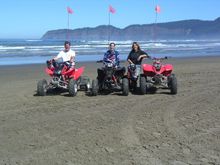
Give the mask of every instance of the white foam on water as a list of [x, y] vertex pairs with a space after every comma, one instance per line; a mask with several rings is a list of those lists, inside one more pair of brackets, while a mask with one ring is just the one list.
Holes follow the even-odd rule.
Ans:
[[23, 46], [16, 46], [12, 47], [6, 46], [0, 46], [0, 50], [21, 50], [26, 48]]
[[[43, 64], [46, 57], [47, 58], [51, 55], [57, 55], [60, 51], [64, 49], [63, 43], [59, 42], [48, 42], [40, 40], [27, 40], [19, 41], [1, 40], [0, 51], [0, 61], [7, 56], [8, 64], [17, 62], [14, 59], [15, 57], [18, 58], [18, 63], [22, 63], [22, 59], [26, 63], [35, 63], [35, 60], [42, 61], [43, 58]], [[159, 40], [153, 41], [155, 40], [143, 41], [136, 41], [139, 43], [142, 50], [146, 50], [150, 54], [159, 54], [162, 56], [169, 54], [176, 56], [185, 56], [183, 54], [188, 56], [192, 56], [197, 54], [204, 55], [202, 54], [212, 55], [214, 54], [219, 55], [220, 49], [220, 40], [196, 40], [190, 39], [192, 40]], [[118, 50], [121, 56], [125, 55], [127, 58], [127, 54], [130, 52], [132, 45], [133, 41], [128, 40], [126, 41], [95, 41], [73, 42], [71, 48], [76, 51], [79, 60], [83, 59], [87, 61], [96, 59], [97, 57], [101, 58], [106, 51], [107, 51], [109, 42], [116, 42], [116, 50]], [[13, 62], [9, 60], [13, 58]]]
[[26, 40], [24, 41], [31, 42], [39, 42], [43, 40], [35, 39], [31, 40], [30, 38], [30, 40]]

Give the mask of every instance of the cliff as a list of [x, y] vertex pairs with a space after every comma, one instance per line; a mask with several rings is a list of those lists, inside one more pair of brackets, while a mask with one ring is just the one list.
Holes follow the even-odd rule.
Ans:
[[64, 29], [52, 30], [45, 33], [41, 38], [45, 40], [52, 39], [62, 40], [65, 39], [68, 33], [69, 39], [79, 41], [84, 40], [88, 41], [95, 40], [108, 40], [108, 34], [110, 34], [110, 40], [135, 40], [142, 41], [140, 40], [163, 39], [215, 39], [220, 38], [220, 17], [215, 20], [211, 21], [195, 20], [187, 20], [172, 22], [153, 24], [135, 25], [131, 25], [122, 29], [112, 26], [103, 25], [92, 28], [82, 28], [71, 30]]

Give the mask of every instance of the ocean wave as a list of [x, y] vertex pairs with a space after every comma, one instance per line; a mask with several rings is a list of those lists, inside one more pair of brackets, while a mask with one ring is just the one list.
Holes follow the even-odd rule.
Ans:
[[27, 48], [34, 48], [47, 49], [59, 48], [63, 48], [63, 46], [57, 45], [53, 45], [51, 46], [27, 46]]
[[17, 50], [26, 49], [24, 48], [26, 47], [22, 46], [9, 47], [7, 46], [0, 46], [0, 50]]
[[26, 51], [43, 51], [45, 49], [33, 48], [29, 48], [31, 49], [26, 49]]
[[[214, 54], [219, 55], [220, 49], [220, 40], [195, 40], [160, 40], [138, 41], [141, 47], [141, 49], [146, 51], [150, 54], [169, 55], [171, 54], [175, 56], [182, 56], [182, 54], [186, 54], [188, 56], [198, 54], [202, 55], [205, 54], [212, 55]], [[21, 61], [29, 58], [29, 63], [31, 60], [39, 60], [49, 58], [58, 54], [63, 48], [63, 42], [50, 42], [39, 40], [17, 40], [13, 41], [9, 40], [0, 40], [0, 62], [3, 58], [7, 60], [18, 58]], [[102, 57], [104, 53], [108, 48], [108, 41], [85, 41], [83, 42], [72, 42], [72, 49], [76, 51], [77, 56], [84, 58], [87, 60], [87, 56], [96, 55], [91, 58], [96, 58], [95, 56], [99, 56]], [[128, 40], [126, 41], [112, 41], [116, 43], [116, 49], [120, 52], [120, 56], [123, 55], [128, 56], [126, 55], [130, 52], [133, 41]]]
[[31, 39], [27, 40], [24, 41], [28, 42], [41, 42], [43, 40], [35, 39]]

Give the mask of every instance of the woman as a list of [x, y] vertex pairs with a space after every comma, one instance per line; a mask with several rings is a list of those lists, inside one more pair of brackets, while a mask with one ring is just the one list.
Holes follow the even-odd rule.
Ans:
[[150, 58], [150, 56], [145, 52], [141, 50], [139, 44], [137, 42], [133, 42], [132, 47], [132, 49], [129, 54], [127, 58], [128, 63], [131, 65], [132, 65], [132, 64], [136, 66], [135, 75], [133, 75], [135, 79], [136, 78], [137, 78], [140, 73], [140, 66], [143, 59], [144, 58]]

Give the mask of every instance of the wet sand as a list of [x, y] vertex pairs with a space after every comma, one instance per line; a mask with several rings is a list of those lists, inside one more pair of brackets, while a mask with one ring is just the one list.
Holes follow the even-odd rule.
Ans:
[[[173, 164], [179, 165], [190, 164], [220, 164], [220, 68], [220, 57], [198, 58], [171, 59], [165, 62], [174, 64], [174, 73], [176, 74], [178, 82], [178, 95], [170, 95], [168, 90], [158, 90], [156, 94], [139, 95], [130, 93], [129, 96], [122, 96], [117, 94], [101, 95], [94, 97], [89, 96], [83, 91], [78, 92], [77, 97], [69, 97], [67, 93], [59, 93], [43, 97], [36, 96], [36, 91], [37, 81], [44, 78], [50, 79], [44, 72], [44, 65], [0, 66], [0, 164], [13, 165], [17, 164], [28, 165], [50, 164], [67, 165], [105, 165], [114, 164], [118, 165]], [[93, 80], [96, 76], [96, 68], [102, 64], [90, 63], [77, 63], [78, 66], [84, 65], [86, 68], [84, 75], [88, 76]]]

